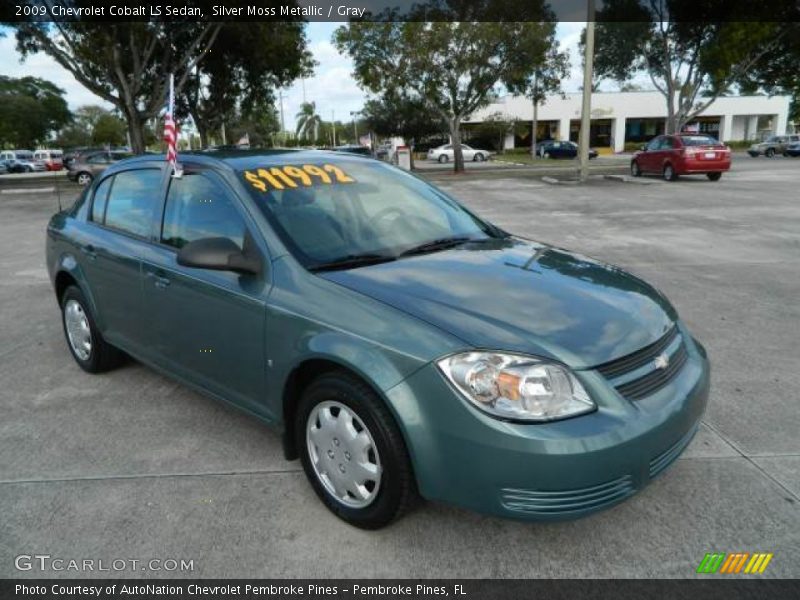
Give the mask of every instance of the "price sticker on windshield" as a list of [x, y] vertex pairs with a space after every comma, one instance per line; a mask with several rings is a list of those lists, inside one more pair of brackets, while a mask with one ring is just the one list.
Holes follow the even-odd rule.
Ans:
[[244, 178], [256, 189], [265, 193], [274, 190], [281, 190], [302, 187], [310, 187], [316, 185], [326, 185], [355, 183], [356, 180], [339, 167], [331, 164], [324, 164], [319, 166], [310, 164], [266, 167], [244, 171]]

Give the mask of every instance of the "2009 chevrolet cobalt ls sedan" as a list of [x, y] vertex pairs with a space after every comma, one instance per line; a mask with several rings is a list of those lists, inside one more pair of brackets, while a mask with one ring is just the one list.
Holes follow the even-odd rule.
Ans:
[[475, 215], [437, 188], [379, 161], [337, 153], [284, 151], [184, 157], [184, 176], [174, 178], [161, 157], [145, 156], [120, 162], [99, 176], [70, 209], [54, 215], [48, 226], [47, 263], [61, 310], [68, 348], [79, 365], [89, 373], [109, 369], [123, 352], [208, 394], [249, 412], [282, 431], [286, 458], [299, 458], [316, 493], [335, 514], [358, 527], [377, 528], [399, 516], [420, 496], [506, 517], [552, 519], [582, 516], [626, 499], [669, 465], [691, 440], [707, 401], [710, 368], [703, 348], [690, 334], [668, 301], [653, 287], [622, 270], [570, 252], [513, 236]]

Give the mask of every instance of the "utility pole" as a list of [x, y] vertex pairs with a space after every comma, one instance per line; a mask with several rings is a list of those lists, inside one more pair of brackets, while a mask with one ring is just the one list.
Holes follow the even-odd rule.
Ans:
[[353, 144], [358, 145], [358, 134], [357, 129], [356, 116], [362, 111], [351, 111], [350, 114], [353, 124], [354, 140]]
[[587, 11], [586, 40], [585, 49], [581, 123], [579, 141], [579, 159], [580, 163], [579, 178], [580, 182], [587, 182], [589, 173], [589, 159], [588, 154], [590, 137], [591, 115], [591, 102], [595, 25], [595, 11], [594, 0], [588, 0]]

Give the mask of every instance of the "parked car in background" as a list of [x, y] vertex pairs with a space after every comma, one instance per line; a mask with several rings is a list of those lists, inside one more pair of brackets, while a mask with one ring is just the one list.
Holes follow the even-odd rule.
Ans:
[[[578, 155], [579, 145], [571, 141], [546, 140], [537, 144], [537, 154], [543, 158], [576, 158]], [[589, 158], [593, 159], [598, 156], [598, 152], [594, 148], [589, 148]]]
[[0, 175], [9, 173], [6, 161], [0, 160]]
[[115, 163], [126, 158], [133, 157], [132, 153], [124, 151], [101, 151], [80, 157], [72, 162], [67, 175], [69, 179], [76, 182], [81, 185], [88, 185], [98, 175], [110, 166]]
[[43, 162], [36, 162], [33, 156], [33, 152], [29, 150], [5, 150], [0, 153], [0, 160], [5, 161], [8, 172], [13, 173], [33, 172], [38, 171], [44, 171], [46, 167]]
[[730, 149], [715, 138], [699, 134], [658, 135], [633, 156], [630, 167], [632, 176], [637, 177], [645, 173], [661, 174], [665, 180], [674, 181], [679, 175], [692, 174], [705, 174], [709, 180], [716, 181], [721, 178], [722, 173], [729, 170], [731, 162]]
[[66, 169], [70, 169], [73, 162], [86, 159], [90, 155], [91, 155], [103, 152], [117, 152], [132, 153], [129, 147], [114, 147], [77, 147], [64, 154], [63, 159], [63, 164]]
[[747, 152], [752, 157], [757, 157], [761, 155], [771, 158], [777, 154], [787, 155], [787, 149], [789, 144], [800, 141], [800, 135], [792, 134], [794, 135], [775, 135], [768, 138], [763, 142], [751, 145]]
[[[441, 163], [445, 163], [454, 160], [454, 152], [452, 144], [447, 144], [430, 149], [427, 154], [427, 160], [435, 160]], [[466, 161], [473, 161], [480, 162], [488, 159], [493, 153], [491, 151], [473, 148], [465, 144], [461, 144], [463, 159]]]
[[359, 145], [341, 145], [333, 148], [334, 151], [360, 155], [372, 157], [373, 155], [372, 150], [368, 147]]
[[785, 154], [792, 157], [796, 157], [800, 156], [800, 141], [797, 141], [787, 145]]
[[63, 167], [63, 151], [56, 149], [41, 149], [33, 152], [33, 157], [34, 161], [42, 163], [47, 171], [60, 171]]

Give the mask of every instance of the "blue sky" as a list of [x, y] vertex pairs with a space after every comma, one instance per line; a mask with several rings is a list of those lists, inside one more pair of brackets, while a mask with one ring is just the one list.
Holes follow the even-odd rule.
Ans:
[[[337, 119], [345, 121], [350, 119], [350, 112], [361, 110], [366, 95], [352, 79], [352, 62], [345, 56], [340, 55], [331, 42], [333, 31], [341, 24], [333, 23], [312, 22], [307, 25], [307, 34], [310, 48], [318, 64], [315, 75], [282, 91], [285, 122], [288, 129], [293, 129], [294, 118], [303, 100], [303, 87], [307, 100], [316, 102], [318, 112], [326, 120], [330, 120], [333, 113]], [[107, 105], [82, 86], [64, 69], [48, 56], [42, 53], [30, 57], [23, 63], [15, 49], [14, 35], [8, 31], [6, 37], [0, 39], [0, 74], [15, 77], [30, 75], [47, 79], [66, 90], [67, 101], [72, 109], [85, 104]], [[581, 84], [581, 60], [577, 53], [577, 46], [584, 23], [568, 22], [558, 24], [557, 35], [561, 47], [571, 51], [572, 74], [564, 83], [564, 92], [575, 92]]]

